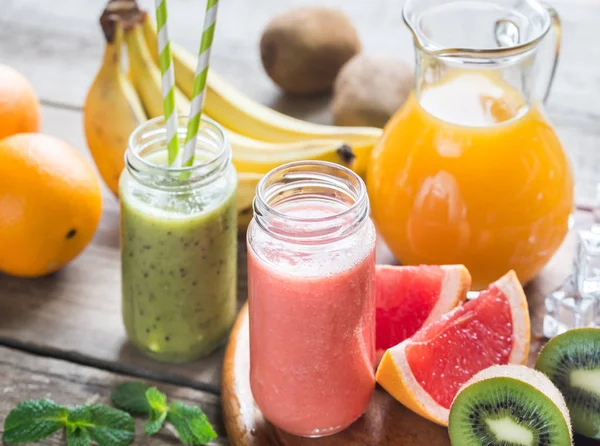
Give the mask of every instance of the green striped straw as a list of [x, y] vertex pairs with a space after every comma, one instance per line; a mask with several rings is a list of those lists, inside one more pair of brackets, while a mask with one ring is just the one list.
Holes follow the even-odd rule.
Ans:
[[183, 166], [193, 166], [197, 135], [200, 123], [205, 94], [211, 49], [214, 37], [218, 7], [218, 0], [208, 0], [204, 23], [203, 33], [200, 46], [198, 62], [195, 75], [192, 99], [187, 131], [186, 140], [183, 152]]
[[155, 0], [158, 37], [159, 66], [162, 78], [162, 93], [163, 99], [164, 117], [166, 125], [168, 146], [168, 165], [178, 167], [177, 163], [179, 159], [178, 122], [177, 111], [175, 105], [175, 80], [173, 63], [167, 24], [167, 7], [166, 0]]

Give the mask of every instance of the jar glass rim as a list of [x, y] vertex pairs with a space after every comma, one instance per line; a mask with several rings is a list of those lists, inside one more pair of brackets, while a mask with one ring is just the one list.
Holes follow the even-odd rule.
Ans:
[[[257, 186], [255, 201], [255, 212], [257, 201], [265, 206], [271, 215], [284, 219], [300, 222], [315, 223], [331, 221], [357, 211], [368, 199], [365, 183], [355, 172], [341, 165], [324, 161], [297, 161], [282, 165], [272, 170], [261, 179]], [[302, 167], [310, 168], [320, 166], [330, 168], [346, 174], [357, 181], [358, 187], [357, 197], [354, 200], [354, 202], [341, 211], [326, 216], [318, 217], [304, 217], [291, 215], [280, 211], [269, 204], [269, 197], [265, 196], [267, 182], [273, 177], [286, 170]], [[305, 173], [309, 173], [308, 169]]]
[[[212, 119], [202, 115], [200, 126], [198, 130], [199, 135], [206, 127], [201, 124], [208, 124], [212, 131], [216, 131], [221, 141], [215, 141], [219, 144], [220, 149], [211, 159], [189, 166], [176, 167], [168, 166], [161, 166], [153, 163], [145, 159], [140, 153], [143, 150], [130, 150], [136, 160], [149, 169], [171, 173], [179, 173], [192, 172], [201, 168], [209, 166], [219, 160], [226, 153], [229, 146], [229, 142], [228, 137], [222, 126]], [[131, 148], [139, 145], [137, 141], [146, 133], [155, 134], [156, 136], [166, 132], [164, 125], [165, 121], [163, 116], [159, 116], [148, 120], [136, 128], [131, 134], [128, 141], [128, 147]], [[187, 115], [179, 115], [178, 118], [180, 125], [178, 125], [178, 134], [182, 135], [182, 130], [187, 127], [181, 125], [182, 120], [186, 125], [189, 118]], [[184, 149], [180, 146], [180, 152]], [[162, 122], [163, 126], [159, 126]]]
[[[257, 187], [257, 191], [253, 201], [254, 223], [270, 236], [279, 240], [296, 244], [312, 244], [331, 243], [345, 238], [357, 231], [369, 218], [369, 202], [365, 184], [356, 173], [338, 164], [322, 161], [297, 161], [277, 167], [262, 178]], [[307, 207], [298, 206], [303, 200]], [[289, 212], [281, 208], [289, 206]]]
[[[141, 182], [148, 186], [163, 189], [176, 189], [193, 185], [201, 186], [215, 180], [224, 169], [231, 163], [232, 153], [226, 132], [218, 123], [208, 117], [202, 117], [198, 131], [198, 136], [196, 142], [196, 158], [193, 166], [175, 167], [155, 163], [146, 158], [155, 153], [166, 152], [167, 133], [163, 116], [146, 121], [133, 131], [130, 137], [128, 148], [125, 153], [125, 165], [129, 172]], [[182, 150], [185, 143], [189, 118], [185, 116], [178, 116], [177, 136]]]

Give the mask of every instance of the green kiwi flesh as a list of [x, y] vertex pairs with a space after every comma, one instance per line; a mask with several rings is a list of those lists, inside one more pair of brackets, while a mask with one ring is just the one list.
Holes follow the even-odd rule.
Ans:
[[543, 374], [524, 366], [508, 365], [506, 366], [494, 366], [479, 373], [463, 386], [452, 403], [449, 418], [449, 434], [453, 446], [572, 446], [572, 438], [568, 410], [558, 389]]
[[568, 331], [550, 340], [542, 350], [536, 363], [536, 368], [548, 376], [563, 394], [570, 413], [574, 431], [589, 438], [600, 439], [600, 328], [582, 328]]

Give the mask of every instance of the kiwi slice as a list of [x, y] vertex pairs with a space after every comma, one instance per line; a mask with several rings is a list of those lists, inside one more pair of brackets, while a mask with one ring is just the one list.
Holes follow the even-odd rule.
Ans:
[[583, 328], [568, 331], [550, 340], [542, 350], [536, 364], [536, 368], [548, 376], [562, 393], [569, 409], [574, 431], [582, 435], [596, 439], [600, 439], [600, 328]]
[[564, 400], [559, 391], [546, 376], [535, 370], [519, 365], [492, 366], [477, 374], [463, 386], [455, 398], [450, 410], [449, 421], [449, 433], [453, 446], [566, 446], [573, 444], [568, 411]]

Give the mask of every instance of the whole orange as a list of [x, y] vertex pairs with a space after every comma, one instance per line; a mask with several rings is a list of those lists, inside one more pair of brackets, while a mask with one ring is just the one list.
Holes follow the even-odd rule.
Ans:
[[0, 139], [14, 134], [30, 132], [38, 132], [40, 129], [40, 106], [39, 101], [31, 85], [25, 77], [15, 70], [8, 66], [0, 64]]
[[99, 179], [89, 163], [73, 148], [55, 137], [39, 134], [30, 133], [11, 136], [0, 141], [0, 271], [8, 274], [27, 277], [41, 276], [58, 270], [81, 252], [93, 237], [101, 215], [102, 199]]

